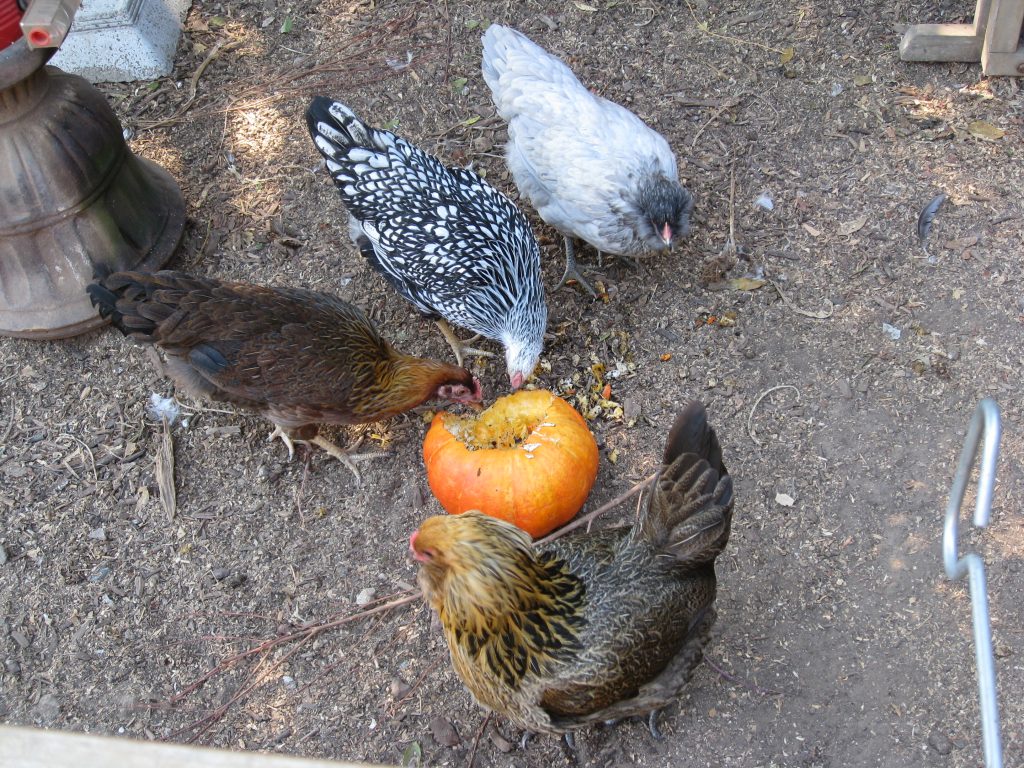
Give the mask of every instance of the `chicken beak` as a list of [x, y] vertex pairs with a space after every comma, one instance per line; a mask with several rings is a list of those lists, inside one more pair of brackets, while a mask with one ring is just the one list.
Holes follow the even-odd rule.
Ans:
[[673, 237], [671, 229], [668, 223], [665, 223], [661, 231], [660, 236], [663, 241], [667, 247], [671, 248], [672, 244], [672, 237]]
[[517, 390], [521, 387], [525, 380], [524, 374], [520, 372], [516, 372], [510, 376], [510, 383], [513, 390]]

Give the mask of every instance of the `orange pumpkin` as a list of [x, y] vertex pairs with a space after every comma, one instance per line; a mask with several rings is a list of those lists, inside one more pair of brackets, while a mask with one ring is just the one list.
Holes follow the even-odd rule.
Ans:
[[474, 509], [518, 525], [536, 539], [569, 521], [582, 507], [594, 482], [598, 467], [598, 447], [584, 419], [565, 401], [547, 390], [519, 391], [498, 399], [490, 408], [478, 414], [465, 417], [443, 412], [436, 415], [425, 438], [423, 450], [430, 488], [448, 513], [457, 514]]

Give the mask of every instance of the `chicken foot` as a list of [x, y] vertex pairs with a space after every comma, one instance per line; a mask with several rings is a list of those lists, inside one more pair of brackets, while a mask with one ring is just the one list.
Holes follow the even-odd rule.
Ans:
[[478, 334], [467, 340], [463, 341], [458, 338], [448, 322], [443, 318], [439, 318], [435, 321], [441, 332], [451, 347], [456, 357], [458, 366], [463, 366], [464, 357], [467, 355], [487, 357], [495, 357], [494, 353], [488, 351], [475, 348], [468, 345], [480, 338], [482, 334]]
[[354, 462], [362, 460], [384, 457], [387, 453], [381, 452], [355, 454], [351, 452], [361, 444], [362, 437], [348, 450], [341, 448], [331, 441], [319, 434], [309, 439], [294, 439], [279, 425], [275, 425], [275, 429], [268, 438], [268, 442], [278, 438], [286, 445], [290, 461], [294, 456], [294, 446], [296, 442], [315, 445], [343, 464], [352, 472], [358, 485], [362, 483], [361, 473]]
[[590, 294], [596, 300], [598, 297], [597, 293], [583, 277], [577, 269], [572, 238], [565, 236], [564, 239], [566, 250], [566, 267], [563, 275], [556, 288], [567, 285], [568, 281], [574, 280]]
[[355, 463], [357, 461], [379, 458], [386, 456], [385, 452], [378, 452], [355, 454], [351, 452], [362, 442], [361, 438], [348, 450], [343, 449], [321, 435], [316, 435], [310, 442], [317, 446], [342, 463], [351, 470], [355, 477], [357, 484], [361, 484], [362, 480], [361, 474]]

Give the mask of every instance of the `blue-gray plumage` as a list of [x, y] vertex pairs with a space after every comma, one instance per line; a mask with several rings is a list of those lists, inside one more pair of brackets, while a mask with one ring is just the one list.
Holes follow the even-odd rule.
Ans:
[[629, 110], [590, 92], [564, 63], [512, 28], [492, 23], [483, 36], [482, 72], [499, 114], [508, 122], [507, 164], [521, 192], [535, 206], [541, 218], [564, 234], [568, 260], [563, 282], [571, 276], [594, 293], [576, 271], [571, 238], [578, 237], [601, 251], [631, 258], [646, 251], [670, 248], [675, 239], [687, 235], [693, 203], [691, 194], [679, 183], [676, 160], [667, 141]]
[[513, 203], [470, 170], [446, 167], [437, 159], [390, 132], [366, 126], [347, 106], [323, 97], [315, 97], [305, 115], [315, 145], [327, 161], [327, 167], [350, 214], [350, 234], [364, 256], [421, 313], [438, 321], [461, 362], [460, 344], [444, 326], [442, 319], [504, 344], [510, 384], [517, 389], [533, 372], [542, 349], [547, 313], [541, 276], [539, 247], [525, 216]]

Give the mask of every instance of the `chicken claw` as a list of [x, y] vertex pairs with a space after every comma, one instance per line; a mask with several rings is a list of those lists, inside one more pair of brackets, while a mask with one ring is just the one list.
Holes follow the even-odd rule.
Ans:
[[267, 441], [271, 442], [275, 439], [280, 439], [287, 448], [289, 461], [291, 461], [294, 457], [294, 442], [287, 432], [282, 429], [280, 425], [275, 424], [275, 427], [272, 433], [268, 436]]
[[358, 485], [362, 482], [361, 474], [355, 462], [360, 460], [384, 457], [387, 453], [381, 452], [358, 454], [351, 453], [362, 441], [362, 437], [347, 451], [326, 438], [318, 434], [310, 439], [294, 439], [283, 429], [279, 425], [275, 425], [275, 430], [269, 435], [268, 442], [278, 437], [283, 442], [288, 450], [289, 460], [294, 459], [294, 443], [298, 443], [315, 445], [323, 450], [331, 456], [344, 464], [354, 475]]
[[563, 275], [557, 287], [561, 287], [567, 285], [568, 281], [573, 280], [587, 291], [594, 299], [598, 299], [598, 294], [582, 276], [577, 268], [574, 253], [574, 248], [571, 238], [565, 236], [566, 256], [566, 267]]
[[347, 451], [341, 448], [323, 436], [318, 435], [312, 438], [309, 442], [319, 447], [350, 469], [354, 475], [357, 484], [361, 484], [362, 480], [361, 474], [355, 463], [357, 461], [384, 457], [387, 453], [379, 452], [356, 454], [350, 453], [361, 443], [361, 439]]
[[440, 317], [436, 322], [443, 335], [450, 345], [456, 357], [457, 364], [462, 367], [464, 358], [467, 355], [486, 357], [495, 357], [494, 353], [467, 346], [481, 337], [480, 333], [467, 340], [463, 341], [458, 338], [447, 321]]

